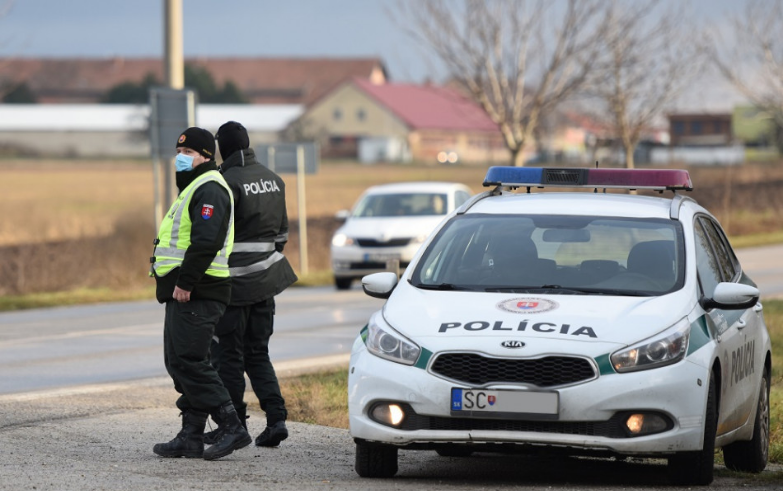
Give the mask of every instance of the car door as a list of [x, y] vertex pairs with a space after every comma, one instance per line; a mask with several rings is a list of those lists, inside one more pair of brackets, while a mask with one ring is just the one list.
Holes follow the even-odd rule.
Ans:
[[[737, 385], [740, 398], [737, 402], [737, 409], [740, 415], [745, 415], [745, 420], [752, 416], [756, 405], [760, 378], [763, 366], [763, 356], [764, 348], [760, 338], [762, 326], [761, 311], [761, 305], [758, 301], [752, 308], [731, 311], [737, 319], [736, 324], [739, 346], [727, 357], [730, 361], [729, 374], [729, 386]], [[703, 216], [701, 220], [714, 248], [723, 273], [723, 281], [739, 282], [742, 278], [741, 267], [726, 237], [719, 224], [713, 220]]]
[[[734, 310], [713, 308], [706, 312], [707, 324], [716, 336], [722, 372], [720, 405], [718, 427], [718, 435], [734, 430], [745, 423], [754, 407], [758, 385], [755, 381], [756, 355], [763, 348], [755, 343], [759, 328], [758, 315], [754, 308]], [[698, 275], [703, 295], [711, 297], [717, 284], [721, 282], [737, 282], [740, 278], [741, 272], [738, 262], [721, 229], [709, 216], [699, 216], [694, 223], [694, 231], [696, 239], [696, 255]]]

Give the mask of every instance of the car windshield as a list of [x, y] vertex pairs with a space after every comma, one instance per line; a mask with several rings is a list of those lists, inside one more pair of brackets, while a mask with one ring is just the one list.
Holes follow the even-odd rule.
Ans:
[[447, 195], [434, 193], [396, 193], [392, 194], [368, 194], [356, 205], [352, 217], [377, 217], [445, 215], [447, 211]]
[[644, 296], [664, 294], [681, 288], [684, 281], [684, 251], [681, 225], [677, 221], [662, 219], [579, 216], [503, 215], [472, 214], [456, 216], [445, 225], [430, 244], [415, 268], [411, 282], [416, 287], [427, 289], [528, 293], [575, 294], [598, 294]]

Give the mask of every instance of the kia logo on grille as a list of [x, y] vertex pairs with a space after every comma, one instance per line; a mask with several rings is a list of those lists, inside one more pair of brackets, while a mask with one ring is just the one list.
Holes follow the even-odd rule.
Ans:
[[525, 346], [525, 343], [521, 341], [515, 340], [509, 340], [501, 342], [501, 346], [505, 348], [514, 349], [521, 348]]

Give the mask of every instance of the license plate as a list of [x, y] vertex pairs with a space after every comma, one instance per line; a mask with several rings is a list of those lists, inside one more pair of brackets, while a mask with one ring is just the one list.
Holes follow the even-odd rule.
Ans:
[[453, 416], [472, 417], [529, 417], [535, 419], [556, 419], [559, 411], [559, 396], [557, 392], [542, 392], [519, 390], [495, 390], [452, 388], [451, 399], [451, 412]]

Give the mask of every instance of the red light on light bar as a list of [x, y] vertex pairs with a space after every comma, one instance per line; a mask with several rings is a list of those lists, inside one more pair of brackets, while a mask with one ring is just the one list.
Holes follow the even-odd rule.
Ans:
[[662, 169], [589, 169], [587, 181], [587, 186], [602, 188], [659, 189], [680, 189], [691, 191], [693, 186], [687, 170]]

